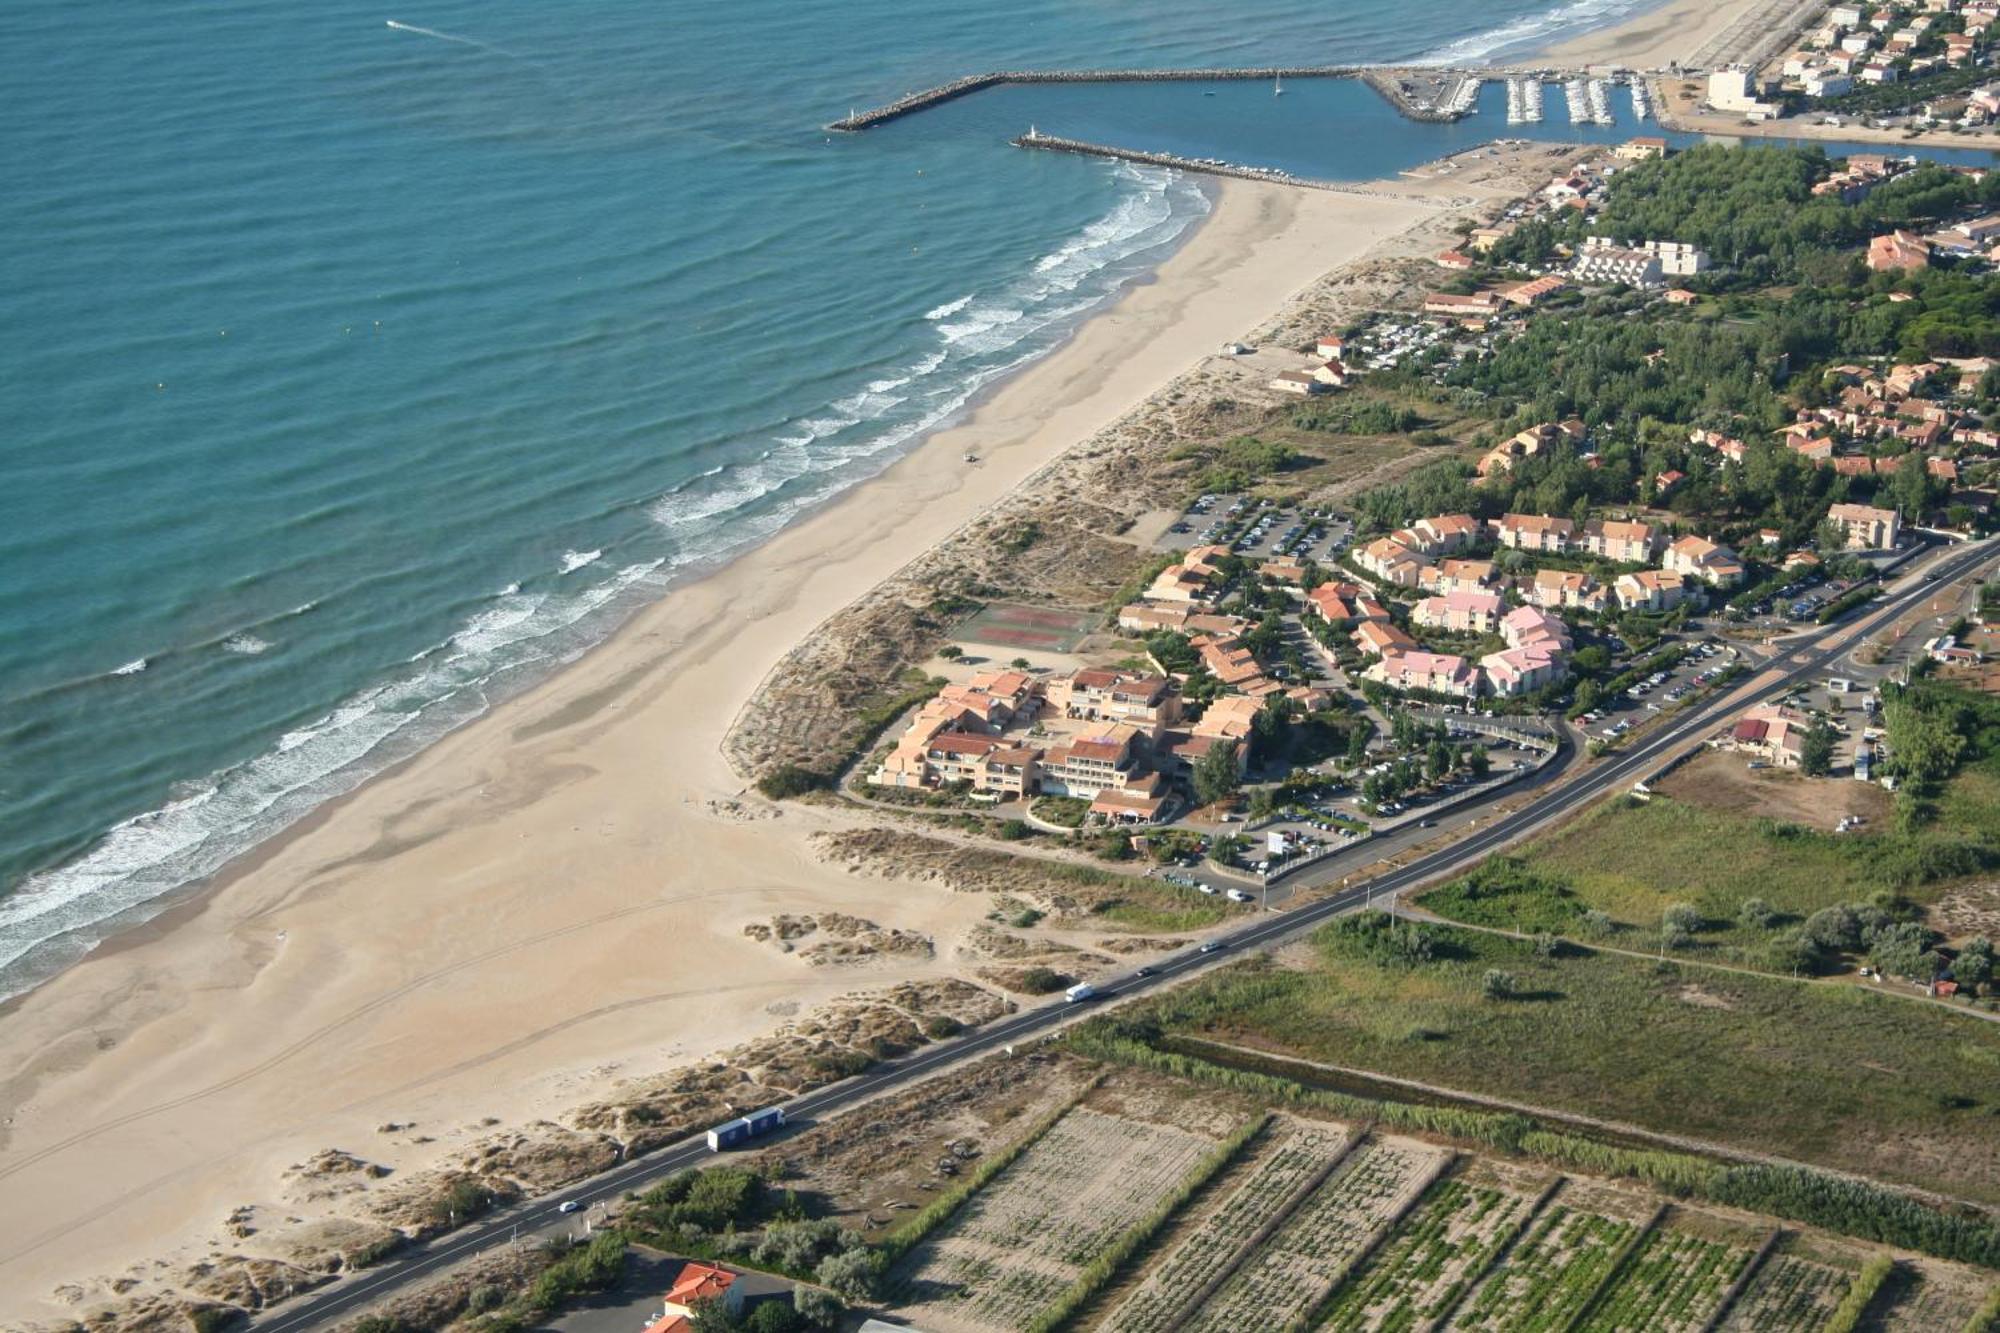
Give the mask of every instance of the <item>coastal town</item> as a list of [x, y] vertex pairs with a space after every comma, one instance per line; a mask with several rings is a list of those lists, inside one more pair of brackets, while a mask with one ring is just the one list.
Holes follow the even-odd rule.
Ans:
[[[1654, 124], [1600, 144], [1488, 141], [1366, 187], [1028, 134], [1024, 143], [1216, 176], [1215, 212], [1175, 262], [887, 471], [639, 618], [625, 637], [323, 817], [220, 895], [87, 962], [119, 983], [109, 1001], [28, 996], [0, 1151], [22, 1236], [0, 1247], [0, 1286], [22, 1283], [23, 1333], [807, 1333], [1249, 1330], [2000, 1331], [2000, 886], [2000, 173], [1927, 156], [1916, 132], [2000, 143], [1999, 0], [1869, 4], [1732, 0], [1731, 13], [1678, 37], [1607, 37], [1490, 69], [1008, 72], [964, 76], [832, 123], [855, 134], [1010, 84], [1268, 78], [1361, 77], [1412, 120], [1463, 124], [1495, 81], [1517, 126], [1560, 95], [1572, 125]], [[159, 954], [175, 930], [213, 931], [186, 988]], [[216, 1033], [254, 1000], [263, 1034], [249, 1068]], [[121, 1181], [67, 1196], [98, 1155]], [[1686, 129], [1747, 128], [1743, 143], [1692, 143]]]

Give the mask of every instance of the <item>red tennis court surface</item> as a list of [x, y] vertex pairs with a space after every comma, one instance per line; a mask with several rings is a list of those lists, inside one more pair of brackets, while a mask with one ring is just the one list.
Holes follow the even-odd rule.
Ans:
[[963, 641], [1008, 648], [1024, 648], [1070, 653], [1101, 623], [1102, 617], [1094, 613], [1077, 613], [1048, 608], [1006, 603], [991, 603], [962, 622], [955, 629], [953, 637]]

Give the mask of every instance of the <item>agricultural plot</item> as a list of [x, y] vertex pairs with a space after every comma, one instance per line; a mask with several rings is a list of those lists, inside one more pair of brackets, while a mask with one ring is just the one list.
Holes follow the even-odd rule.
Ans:
[[1738, 1300], [1721, 1327], [1724, 1333], [1816, 1333], [1831, 1317], [1853, 1281], [1853, 1273], [1802, 1256], [1781, 1252], [1770, 1256]]
[[1246, 1329], [1281, 1329], [1309, 1315], [1380, 1235], [1393, 1226], [1448, 1162], [1448, 1153], [1413, 1142], [1387, 1139], [1354, 1151], [1335, 1175], [1309, 1196], [1279, 1230], [1252, 1254], [1197, 1315], [1178, 1326], [1190, 1333], [1234, 1333]]
[[1985, 1296], [1988, 1278], [1936, 1261], [1904, 1259], [1885, 1287], [1888, 1306], [1878, 1317], [1871, 1319], [1869, 1326], [1890, 1333], [1950, 1333], [1965, 1327]]
[[1526, 1188], [1515, 1188], [1484, 1164], [1475, 1164], [1459, 1175], [1441, 1182], [1339, 1291], [1318, 1328], [1336, 1333], [1363, 1333], [1419, 1327], [1441, 1317], [1527, 1221], [1543, 1181], [1522, 1181]]
[[1498, 1269], [1484, 1279], [1449, 1325], [1454, 1329], [1490, 1330], [1494, 1333], [1547, 1333], [1568, 1328], [1610, 1273], [1621, 1251], [1641, 1228], [1635, 1220], [1584, 1212], [1559, 1203], [1551, 1207], [1532, 1232]]
[[919, 1325], [948, 1333], [1008, 1333], [1025, 1327], [1070, 1287], [1086, 1264], [1176, 1188], [1217, 1144], [1214, 1139], [1162, 1126], [1078, 1108], [1067, 1115], [972, 1199], [939, 1236], [916, 1248], [892, 1287], [895, 1304]]
[[1343, 1150], [1348, 1134], [1339, 1127], [1282, 1119], [1274, 1127], [1274, 1138], [1243, 1182], [1215, 1206], [1100, 1325], [1104, 1333], [1163, 1333], [1176, 1328], [1189, 1297], [1229, 1269], [1262, 1226], [1267, 1224]]
[[1750, 1248], [1730, 1245], [1671, 1227], [1661, 1227], [1646, 1238], [1580, 1328], [1586, 1333], [1692, 1333], [1705, 1327], [1721, 1306], [1722, 1298], [1754, 1253]]

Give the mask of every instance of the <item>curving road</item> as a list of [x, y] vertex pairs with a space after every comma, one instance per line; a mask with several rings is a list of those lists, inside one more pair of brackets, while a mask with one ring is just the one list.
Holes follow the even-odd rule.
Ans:
[[[1798, 637], [1746, 684], [1674, 715], [1628, 751], [1618, 752], [1531, 803], [1392, 872], [1287, 912], [1270, 915], [1216, 937], [1224, 947], [1209, 954], [1191, 951], [1162, 963], [1148, 976], [1127, 975], [1101, 987], [1105, 998], [1127, 999], [1184, 978], [1246, 949], [1273, 948], [1378, 895], [1391, 895], [1461, 869], [1563, 817], [1592, 799], [1645, 779], [1675, 748], [1713, 728], [1720, 718], [1765, 701], [1840, 660], [1876, 629], [1907, 612], [1938, 585], [2000, 555], [2000, 547], [1990, 540], [1947, 551], [1930, 562], [1929, 576], [1913, 578], [1872, 605], [1865, 615]], [[256, 1333], [294, 1333], [332, 1324], [481, 1252], [525, 1236], [566, 1229], [588, 1214], [565, 1215], [557, 1206], [563, 1200], [591, 1207], [710, 1159], [704, 1139], [693, 1139], [621, 1164], [554, 1197], [518, 1204], [286, 1304], [251, 1322]], [[1020, 1012], [945, 1042], [878, 1065], [868, 1072], [786, 1102], [787, 1121], [802, 1125], [958, 1064], [1051, 1031], [1097, 1007], [1055, 1004]], [[1337, 863], [1300, 874], [1300, 882], [1324, 884], [1340, 875]], [[1538, 779], [1532, 776], [1493, 795], [1510, 796]], [[1544, 770], [1543, 783], [1568, 765], [1559, 762]]]

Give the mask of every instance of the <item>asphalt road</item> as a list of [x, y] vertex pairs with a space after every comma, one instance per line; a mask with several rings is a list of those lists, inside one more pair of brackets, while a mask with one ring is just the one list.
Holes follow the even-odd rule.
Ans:
[[[1906, 611], [1943, 580], [1956, 577], [2000, 551], [1991, 541], [1946, 552], [1930, 564], [1938, 578], [1921, 580], [1873, 605], [1865, 615], [1797, 641], [1760, 671], [1778, 670], [1784, 674], [1752, 695], [1730, 690], [1669, 720], [1629, 750], [1616, 753], [1582, 776], [1409, 865], [1308, 905], [1268, 916], [1217, 937], [1224, 947], [1213, 953], [1188, 952], [1158, 964], [1150, 977], [1126, 976], [1101, 986], [1103, 999], [1130, 999], [1251, 950], [1273, 948], [1379, 896], [1387, 896], [1462, 868], [1558, 819], [1583, 802], [1644, 779], [1673, 747], [1713, 727], [1721, 717], [1783, 693], [1795, 679], [1825, 670], [1860, 644], [1869, 633]], [[712, 1158], [702, 1138], [630, 1160], [555, 1197], [519, 1204], [291, 1302], [250, 1324], [259, 1333], [289, 1333], [329, 1325], [478, 1253], [516, 1238], [571, 1226], [583, 1216], [561, 1214], [557, 1204], [572, 1200], [588, 1208]], [[1043, 1034], [1102, 1007], [1097, 1003], [1032, 1008], [785, 1103], [788, 1123], [801, 1126], [928, 1075]], [[1837, 645], [1820, 646], [1837, 634]]]

